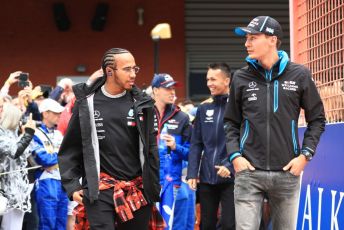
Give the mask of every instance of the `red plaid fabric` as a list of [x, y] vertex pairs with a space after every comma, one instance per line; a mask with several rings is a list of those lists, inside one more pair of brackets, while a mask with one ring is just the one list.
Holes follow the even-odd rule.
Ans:
[[[140, 189], [143, 189], [142, 177], [138, 177], [131, 181], [120, 181], [116, 180], [105, 173], [100, 173], [99, 190], [104, 190], [112, 188], [114, 189], [113, 197], [115, 210], [121, 222], [125, 222], [129, 220], [134, 218], [133, 212], [148, 204], [142, 193]], [[81, 230], [90, 229], [85, 210], [84, 206], [79, 204], [74, 210], [73, 213], [76, 217], [76, 222], [74, 228], [76, 230]], [[156, 207], [152, 204], [152, 214], [149, 223], [149, 230], [162, 230], [167, 226]]]
[[163, 230], [167, 227], [168, 227], [165, 221], [161, 215], [159, 211], [155, 205], [152, 205], [152, 214], [149, 223], [149, 230]]
[[74, 230], [88, 230], [90, 229], [89, 222], [87, 220], [86, 212], [84, 206], [84, 205], [79, 204], [79, 205], [75, 207], [73, 211], [73, 215], [75, 215], [76, 219], [75, 218]]
[[108, 175], [104, 173], [100, 173], [100, 179], [99, 190], [104, 190], [112, 188], [114, 189], [113, 200], [114, 198], [114, 204], [115, 210], [121, 222], [127, 221], [133, 218], [133, 213], [131, 212], [138, 210], [142, 206], [147, 205], [147, 202], [143, 195], [141, 191], [143, 185], [142, 182], [142, 177], [138, 177], [131, 181], [118, 181]]

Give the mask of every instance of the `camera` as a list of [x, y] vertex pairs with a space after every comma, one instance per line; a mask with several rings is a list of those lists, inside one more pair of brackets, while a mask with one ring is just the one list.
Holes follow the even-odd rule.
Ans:
[[[24, 113], [21, 118], [19, 124], [20, 127], [25, 125], [26, 124], [28, 120], [28, 115], [27, 117]], [[36, 121], [35, 119], [35, 124], [37, 128], [41, 126], [42, 125], [42, 121]]]
[[19, 77], [18, 78], [19, 82], [18, 80], [18, 86], [22, 88], [27, 87], [25, 86], [29, 86], [29, 80], [28, 82], [29, 74], [27, 73], [20, 73]]

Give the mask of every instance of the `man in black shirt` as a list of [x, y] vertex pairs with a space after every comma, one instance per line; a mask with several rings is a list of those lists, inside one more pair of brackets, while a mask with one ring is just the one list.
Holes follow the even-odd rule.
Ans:
[[[90, 85], [81, 84], [73, 88], [76, 97], [76, 101], [71, 120], [59, 153], [59, 160], [62, 183], [70, 198], [85, 206], [87, 216], [91, 229], [113, 230], [116, 226], [120, 229], [148, 229], [149, 219], [155, 206], [151, 204], [158, 201], [160, 188], [159, 181], [159, 164], [155, 132], [153, 127], [154, 117], [154, 105], [151, 99], [140, 92], [134, 85], [135, 79], [139, 69], [130, 51], [114, 47], [106, 52], [102, 61], [103, 76]], [[77, 222], [77, 227], [83, 228], [82, 223]], [[82, 177], [82, 186], [78, 181]]]

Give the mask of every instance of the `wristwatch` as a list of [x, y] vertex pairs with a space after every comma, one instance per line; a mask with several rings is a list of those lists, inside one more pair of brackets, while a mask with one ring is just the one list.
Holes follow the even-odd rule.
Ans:
[[311, 161], [313, 157], [312, 153], [310, 153], [310, 152], [306, 150], [305, 152], [305, 150], [300, 153], [303, 154], [305, 156], [307, 161]]

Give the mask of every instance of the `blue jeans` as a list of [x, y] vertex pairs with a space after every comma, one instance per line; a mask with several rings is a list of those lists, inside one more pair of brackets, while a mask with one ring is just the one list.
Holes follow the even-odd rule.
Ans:
[[236, 226], [236, 230], [255, 230], [259, 229], [262, 213], [262, 206], [265, 193], [269, 200], [271, 211], [272, 229], [296, 230], [296, 226], [300, 185], [300, 177], [292, 175], [290, 172], [276, 171], [268, 171], [256, 170], [254, 171], [244, 170], [236, 173], [234, 192]]

